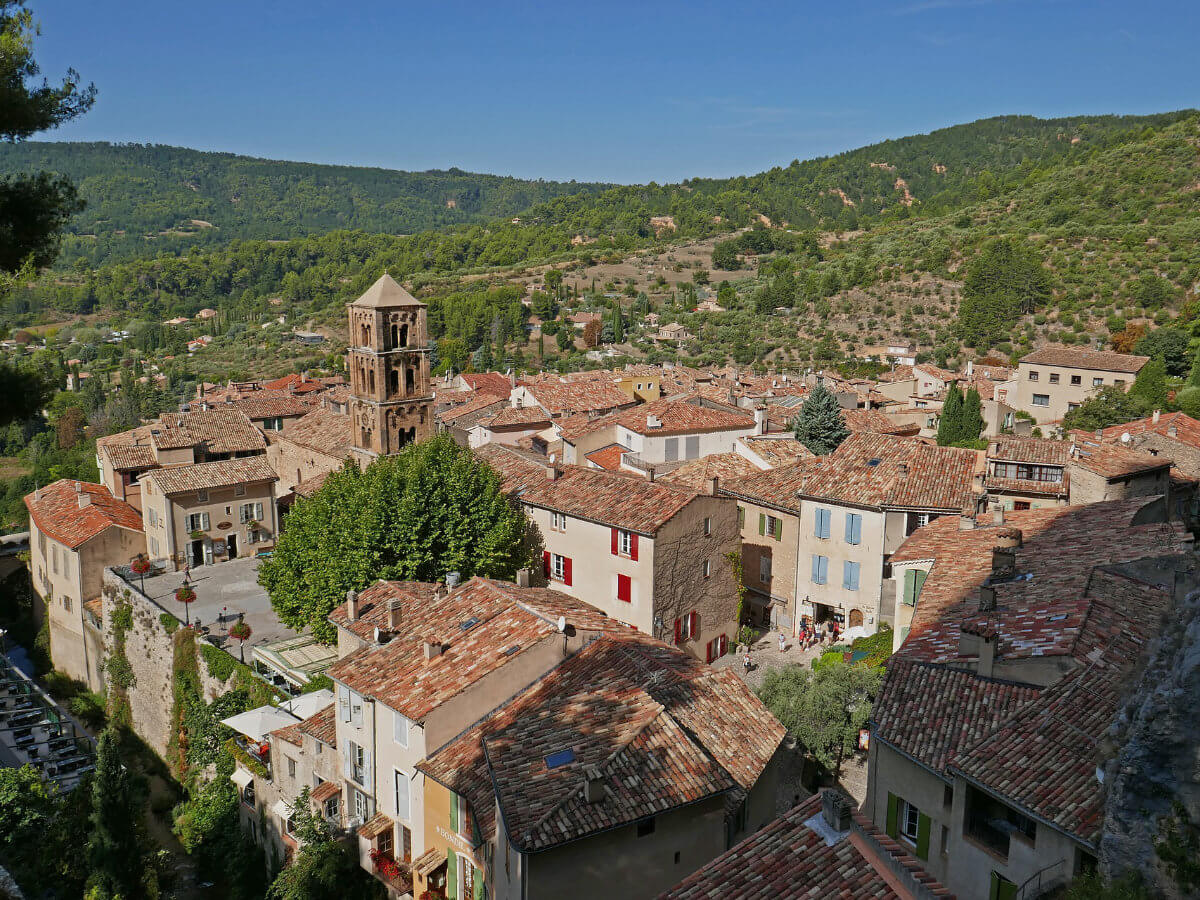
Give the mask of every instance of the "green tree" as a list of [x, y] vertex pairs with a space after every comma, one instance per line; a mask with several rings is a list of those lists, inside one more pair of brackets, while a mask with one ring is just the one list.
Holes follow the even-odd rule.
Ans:
[[947, 389], [947, 393], [939, 417], [939, 422], [936, 438], [938, 445], [948, 446], [958, 441], [963, 429], [963, 396], [957, 382], [952, 382]]
[[386, 897], [386, 888], [360, 868], [351, 844], [335, 839], [329, 824], [312, 811], [308, 788], [304, 787], [293, 803], [294, 836], [302, 847], [292, 863], [280, 872], [267, 893], [268, 900], [373, 900]]
[[1092, 431], [1141, 418], [1146, 412], [1145, 408], [1139, 400], [1119, 386], [1107, 385], [1086, 400], [1081, 405], [1064, 416], [1062, 426], [1064, 430], [1078, 429]]
[[477, 575], [508, 579], [534, 559], [523, 515], [501, 492], [499, 475], [444, 434], [373, 462], [364, 472], [352, 463], [331, 475], [317, 494], [297, 502], [272, 556], [261, 563], [258, 576], [281, 620], [297, 630], [309, 627], [320, 640], [333, 641], [336, 632], [325, 619], [350, 589], [361, 590], [379, 579], [434, 581], [456, 571], [465, 579]]
[[984, 427], [981, 398], [977, 388], [971, 387], [967, 391], [963, 398], [960, 416], [959, 437], [956, 443], [968, 443], [977, 441]]
[[97, 747], [92, 792], [91, 828], [87, 846], [87, 856], [90, 869], [89, 888], [99, 896], [132, 900], [145, 894], [143, 880], [147, 869], [137, 823], [141, 821], [142, 807], [128, 771], [121, 759], [120, 740], [116, 731], [110, 728], [101, 734]]
[[1178, 377], [1188, 374], [1191, 362], [1189, 348], [1190, 340], [1187, 332], [1174, 328], [1159, 328], [1150, 332], [1138, 341], [1134, 348], [1136, 353], [1161, 359], [1165, 366], [1167, 375]]
[[218, 770], [217, 778], [198, 787], [176, 816], [174, 830], [184, 848], [195, 860], [201, 871], [211, 873], [223, 882], [225, 894], [235, 900], [255, 900], [262, 897], [267, 887], [266, 869], [261, 850], [251, 842], [242, 830], [239, 819], [239, 801], [237, 790], [224, 773]]
[[1168, 389], [1166, 381], [1166, 366], [1161, 358], [1152, 358], [1140, 371], [1129, 391], [1130, 397], [1138, 401], [1145, 410], [1150, 411], [1164, 408], [1168, 399]]
[[860, 666], [851, 666], [839, 661], [834, 661], [813, 672], [798, 665], [791, 665], [767, 671], [758, 696], [790, 733], [796, 737], [816, 760], [839, 778], [843, 760], [855, 751], [859, 732], [868, 722], [874, 696], [883, 680], [881, 670]]
[[985, 348], [1004, 338], [1012, 329], [1020, 315], [1031, 312], [1050, 300], [1052, 289], [1051, 277], [1038, 253], [1031, 247], [1015, 239], [1003, 238], [987, 243], [968, 266], [958, 311], [957, 330], [964, 342], [971, 346]]
[[816, 455], [824, 455], [833, 452], [850, 435], [836, 397], [823, 383], [818, 383], [806, 399], [792, 422], [792, 429], [798, 441]]
[[1198, 348], [1192, 359], [1190, 371], [1188, 379], [1188, 384], [1192, 386], [1200, 387], [1200, 348]]

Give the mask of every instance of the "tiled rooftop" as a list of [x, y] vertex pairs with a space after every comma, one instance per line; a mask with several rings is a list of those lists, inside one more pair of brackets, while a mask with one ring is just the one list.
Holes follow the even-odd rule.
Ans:
[[532, 486], [539, 484], [547, 479], [548, 459], [537, 454], [497, 443], [492, 442], [473, 449], [475, 456], [490, 465], [502, 478], [501, 490], [507, 494], [518, 494]]
[[[106, 487], [92, 483], [61, 479], [24, 497], [24, 502], [36, 527], [51, 538], [73, 550], [110, 527], [120, 527], [133, 531], [142, 532], [142, 519], [137, 510], [127, 503], [112, 496]], [[81, 495], [88, 498], [88, 504], [81, 508], [79, 504]]]
[[586, 454], [585, 458], [599, 468], [611, 471], [621, 471], [621, 457], [631, 449], [619, 443], [612, 443]]
[[248, 483], [276, 481], [277, 477], [262, 455], [189, 465], [152, 470], [145, 478], [154, 482], [162, 493], [169, 495], [190, 491], [208, 490]]
[[988, 460], [1045, 465], [1065, 466], [1069, 460], [1071, 445], [1069, 441], [1036, 438], [1006, 437], [999, 437], [989, 441], [987, 452]]
[[879, 410], [857, 409], [843, 409], [842, 417], [847, 427], [852, 433], [863, 432], [915, 436], [920, 430], [919, 426], [914, 424], [897, 422]]
[[[703, 433], [718, 431], [753, 429], [755, 423], [753, 416], [739, 410], [728, 407], [717, 409], [684, 399], [664, 398], [614, 413], [610, 418], [612, 423], [638, 434], [652, 436]], [[649, 425], [650, 416], [656, 417], [661, 424], [654, 426]]]
[[185, 413], [164, 413], [157, 424], [150, 426], [151, 439], [156, 449], [165, 450], [202, 446], [208, 454], [266, 451], [266, 442], [262, 434], [243, 412], [233, 408], [220, 407]]
[[642, 478], [604, 470], [567, 466], [556, 479], [545, 478], [540, 484], [532, 484], [519, 496], [523, 503], [651, 536], [696, 496], [695, 491], [661, 483], [652, 483]]
[[[660, 896], [659, 900], [825, 900], [903, 900], [918, 895], [906, 882], [916, 882], [933, 896], [950, 898], [954, 896], [923, 869], [919, 861], [857, 811], [852, 813], [851, 829], [830, 845], [823, 834], [806, 824], [822, 818], [822, 797], [819, 793], [794, 806], [790, 811], [715, 859]], [[904, 893], [891, 886], [898, 880], [897, 869], [903, 872]]]
[[1136, 374], [1149, 361], [1150, 357], [1106, 351], [1060, 347], [1045, 347], [1027, 355], [1020, 360], [1021, 364], [1044, 365], [1131, 374]]
[[106, 456], [115, 471], [125, 471], [152, 468], [158, 465], [153, 448], [146, 444], [102, 444], [98, 443], [98, 452]]
[[338, 459], [343, 459], [348, 456], [353, 446], [350, 419], [348, 415], [335, 412], [321, 405], [284, 426], [281, 436], [297, 446], [307, 448]]
[[659, 477], [658, 481], [699, 491], [705, 490], [713, 477], [717, 478], [719, 484], [753, 475], [762, 471], [747, 458], [735, 452], [715, 454], [688, 462]]
[[525, 427], [541, 425], [549, 426], [550, 418], [540, 407], [518, 408], [508, 406], [480, 421], [481, 425], [491, 429], [507, 427]]
[[1200, 422], [1181, 412], [1169, 412], [1160, 414], [1156, 422], [1153, 416], [1113, 426], [1103, 429], [1100, 436], [1107, 442], [1121, 441], [1123, 434], [1128, 434], [1133, 438], [1152, 433], [1173, 439], [1193, 447], [1200, 448]]
[[509, 398], [513, 385], [509, 376], [502, 373], [492, 372], [485, 373], [464, 373], [459, 376], [468, 386], [472, 390], [505, 398]]
[[[545, 639], [560, 639], [556, 620], [562, 616], [579, 631], [608, 631], [628, 632], [628, 628], [575, 598], [546, 588], [519, 588], [509, 583], [474, 578], [438, 600], [428, 591], [429, 585], [407, 582], [378, 582], [360, 593], [363, 613], [372, 624], [381, 620], [386, 628], [388, 601], [398, 599], [401, 607], [401, 630], [382, 646], [367, 646], [341, 659], [328, 670], [329, 676], [417, 721], [482, 678]], [[349, 627], [344, 603], [331, 613], [329, 620], [340, 627]], [[441, 645], [443, 651], [431, 659], [425, 658], [424, 645], [427, 640]], [[365, 627], [356, 623], [351, 629], [361, 633]]]
[[229, 406], [242, 412], [250, 419], [264, 419], [280, 417], [296, 417], [304, 415], [313, 407], [299, 395], [283, 391], [262, 390], [248, 395], [241, 399], [229, 401]]
[[1166, 456], [1160, 456], [1119, 443], [1098, 442], [1087, 437], [1085, 433], [1076, 433], [1073, 464], [1108, 479], [1114, 479], [1171, 467], [1173, 460]]
[[592, 411], [605, 411], [633, 405], [634, 401], [618, 388], [607, 382], [570, 382], [566, 383], [538, 383], [525, 386], [538, 404], [553, 416], [557, 417]]
[[[743, 796], [756, 782], [784, 738], [784, 730], [734, 672], [713, 669], [673, 648], [644, 636], [629, 632], [596, 640], [490, 716], [419, 765], [423, 773], [467, 798], [486, 836], [494, 828], [493, 811], [498, 802], [510, 840], [523, 851], [541, 850], [708, 797], [732, 793]], [[585, 772], [594, 767], [603, 786], [604, 798], [591, 804], [584, 798]], [[569, 761], [551, 768], [546, 757], [569, 749]]]
[[331, 704], [299, 723], [298, 727], [301, 732], [309, 735], [328, 746], [336, 748], [336, 730], [335, 705]]
[[779, 437], [757, 436], [739, 438], [740, 443], [772, 468], [782, 466], [803, 459], [813, 458], [813, 454], [802, 444], [790, 436]]

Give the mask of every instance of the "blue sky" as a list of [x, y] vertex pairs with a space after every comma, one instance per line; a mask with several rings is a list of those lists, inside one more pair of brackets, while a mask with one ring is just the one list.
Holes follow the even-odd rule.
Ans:
[[1200, 105], [1200, 70], [1194, 62], [1200, 3], [1096, 0], [944, 0], [744, 2], [498, 2], [325, 0], [122, 0], [118, 3], [28, 0], [43, 28], [37, 57], [53, 79], [72, 65], [99, 87], [99, 100], [88, 116], [41, 139], [155, 142], [285, 159], [416, 169], [451, 167], [529, 177], [634, 182], [753, 173], [776, 165], [1002, 113], [1048, 116], [1106, 112], [1143, 113]]

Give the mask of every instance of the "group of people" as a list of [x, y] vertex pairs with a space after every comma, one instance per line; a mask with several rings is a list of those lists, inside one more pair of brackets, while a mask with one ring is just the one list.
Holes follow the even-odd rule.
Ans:
[[820, 624], [805, 622], [801, 624], [798, 633], [797, 642], [801, 649], [806, 650], [828, 641], [830, 646], [836, 644], [840, 638], [841, 628], [836, 621], [830, 620]]

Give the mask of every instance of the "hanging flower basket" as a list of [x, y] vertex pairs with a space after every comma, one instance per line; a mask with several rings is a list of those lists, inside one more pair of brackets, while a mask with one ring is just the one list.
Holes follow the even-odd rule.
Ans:
[[139, 576], [143, 576], [149, 573], [152, 569], [152, 565], [148, 559], [139, 556], [133, 560], [130, 566], [132, 573]]
[[176, 589], [175, 594], [175, 599], [179, 602], [187, 604], [196, 600], [196, 594], [193, 588], [185, 584]]
[[240, 620], [229, 629], [229, 635], [234, 638], [244, 642], [249, 639], [252, 633], [251, 627], [244, 621]]

